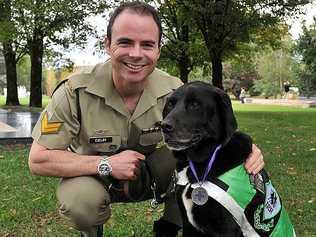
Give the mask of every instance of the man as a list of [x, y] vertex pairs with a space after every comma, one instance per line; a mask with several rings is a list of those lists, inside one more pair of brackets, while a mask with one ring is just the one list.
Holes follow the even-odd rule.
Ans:
[[242, 104], [244, 104], [245, 103], [246, 91], [244, 87], [242, 87], [239, 95], [239, 98]]
[[289, 95], [288, 97], [290, 89], [290, 85], [289, 81], [287, 81], [283, 83], [284, 93], [284, 98], [287, 99], [288, 99]]
[[[153, 225], [156, 236], [175, 236], [181, 225], [180, 217], [172, 190], [172, 178], [175, 162], [170, 152], [165, 147], [155, 148], [162, 139], [158, 124], [162, 119], [162, 111], [167, 95], [182, 84], [180, 80], [154, 68], [159, 57], [162, 31], [160, 21], [154, 8], [142, 2], [123, 3], [115, 10], [109, 22], [105, 44], [106, 51], [111, 57], [111, 61], [98, 65], [90, 72], [72, 76], [56, 90], [51, 101], [42, 114], [33, 131], [34, 142], [29, 155], [29, 166], [32, 173], [37, 175], [58, 177], [62, 178], [57, 190], [57, 197], [60, 204], [60, 213], [65, 217], [86, 237], [102, 236], [102, 226], [110, 217], [110, 203], [144, 200], [154, 196], [150, 187], [154, 187], [154, 194], [165, 202], [164, 216]], [[248, 172], [258, 172], [263, 166], [263, 159], [260, 151], [255, 146], [253, 154], [245, 165]]]

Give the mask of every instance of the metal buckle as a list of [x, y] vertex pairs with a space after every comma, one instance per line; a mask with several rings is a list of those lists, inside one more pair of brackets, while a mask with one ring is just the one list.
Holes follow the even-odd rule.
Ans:
[[153, 193], [153, 198], [150, 203], [150, 205], [152, 209], [156, 209], [159, 205], [158, 200], [157, 202], [156, 191], [156, 184], [154, 181], [151, 186], [151, 189]]

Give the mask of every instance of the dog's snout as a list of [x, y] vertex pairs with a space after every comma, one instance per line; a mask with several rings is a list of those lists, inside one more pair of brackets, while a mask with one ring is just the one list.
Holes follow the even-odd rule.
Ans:
[[174, 129], [172, 125], [166, 121], [162, 121], [161, 126], [161, 130], [162, 128], [163, 133], [171, 133]]

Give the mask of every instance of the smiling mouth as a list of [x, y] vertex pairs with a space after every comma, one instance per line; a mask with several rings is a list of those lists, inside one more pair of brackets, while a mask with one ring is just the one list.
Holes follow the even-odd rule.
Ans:
[[139, 71], [144, 67], [146, 66], [144, 65], [136, 65], [138, 64], [125, 63], [124, 61], [124, 65], [128, 67], [130, 70], [135, 71]]

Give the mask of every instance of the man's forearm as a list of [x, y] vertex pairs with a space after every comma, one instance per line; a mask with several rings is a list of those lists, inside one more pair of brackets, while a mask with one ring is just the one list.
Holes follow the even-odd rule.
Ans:
[[30, 153], [29, 158], [29, 166], [32, 173], [36, 175], [46, 176], [63, 177], [71, 177], [87, 175], [95, 175], [97, 172], [97, 166], [100, 161], [100, 156], [91, 156], [79, 155], [72, 152], [61, 150], [49, 150], [42, 146], [36, 143], [33, 143]]

